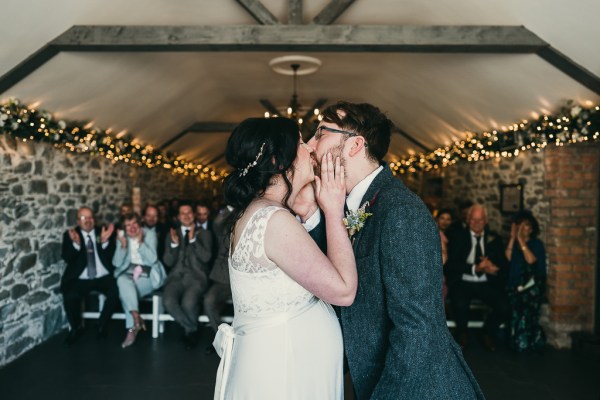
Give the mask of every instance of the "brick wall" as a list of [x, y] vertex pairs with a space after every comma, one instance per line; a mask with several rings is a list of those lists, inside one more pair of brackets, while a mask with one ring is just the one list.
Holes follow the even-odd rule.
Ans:
[[548, 296], [550, 307], [549, 319], [547, 332], [550, 342], [557, 347], [570, 347], [569, 333], [573, 331], [589, 331], [593, 330], [597, 254], [598, 192], [600, 161], [600, 147], [594, 146], [573, 145], [559, 148], [551, 146], [546, 149], [545, 165], [546, 173], [545, 189], [544, 193], [550, 204], [551, 209], [546, 246], [550, 265], [548, 279]]

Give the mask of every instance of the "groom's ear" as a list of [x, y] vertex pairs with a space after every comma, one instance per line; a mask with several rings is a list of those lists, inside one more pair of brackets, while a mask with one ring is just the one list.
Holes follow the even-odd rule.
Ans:
[[353, 157], [354, 156], [360, 154], [363, 150], [366, 152], [367, 143], [364, 137], [360, 136], [355, 136], [351, 138], [348, 140], [352, 140], [352, 144], [350, 147], [349, 152], [349, 156]]

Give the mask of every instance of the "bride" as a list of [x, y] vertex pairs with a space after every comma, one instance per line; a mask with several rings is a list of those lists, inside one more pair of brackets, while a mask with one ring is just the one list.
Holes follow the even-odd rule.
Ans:
[[[252, 118], [244, 121], [234, 130], [228, 141], [226, 153], [227, 162], [236, 169], [225, 179], [224, 192], [226, 202], [238, 210], [232, 231], [229, 264], [235, 315], [232, 328], [226, 324], [221, 325], [214, 344], [221, 358], [215, 391], [215, 399], [343, 399], [343, 345], [339, 323], [330, 304], [345, 306], [352, 304], [357, 290], [357, 272], [351, 244], [342, 221], [345, 201], [344, 168], [329, 153], [323, 157], [320, 177], [314, 177], [312, 151], [302, 140], [296, 122], [283, 118]], [[314, 194], [326, 220], [328, 255], [324, 255], [290, 210], [294, 202], [302, 197], [313, 180], [315, 184]]]

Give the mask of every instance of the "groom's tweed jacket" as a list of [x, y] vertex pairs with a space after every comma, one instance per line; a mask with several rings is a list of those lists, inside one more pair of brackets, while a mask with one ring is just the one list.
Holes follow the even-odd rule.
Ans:
[[353, 305], [341, 308], [341, 320], [346, 354], [356, 393], [358, 399], [483, 399], [483, 394], [463, 358], [461, 351], [447, 329], [442, 299], [442, 258], [439, 232], [431, 214], [421, 200], [399, 180], [394, 178], [389, 167], [385, 166], [372, 183], [361, 202], [370, 201], [372, 205], [368, 209], [373, 215], [368, 218], [363, 229], [357, 233], [353, 245], [355, 253], [359, 278], [357, 294]]

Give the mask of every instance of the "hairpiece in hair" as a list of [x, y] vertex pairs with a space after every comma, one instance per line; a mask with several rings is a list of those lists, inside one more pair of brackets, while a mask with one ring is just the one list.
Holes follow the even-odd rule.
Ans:
[[258, 161], [262, 155], [264, 147], [266, 143], [267, 142], [263, 142], [261, 146], [260, 150], [256, 157], [254, 161], [248, 164], [241, 172], [241, 176], [245, 176], [251, 168], [257, 165]]

